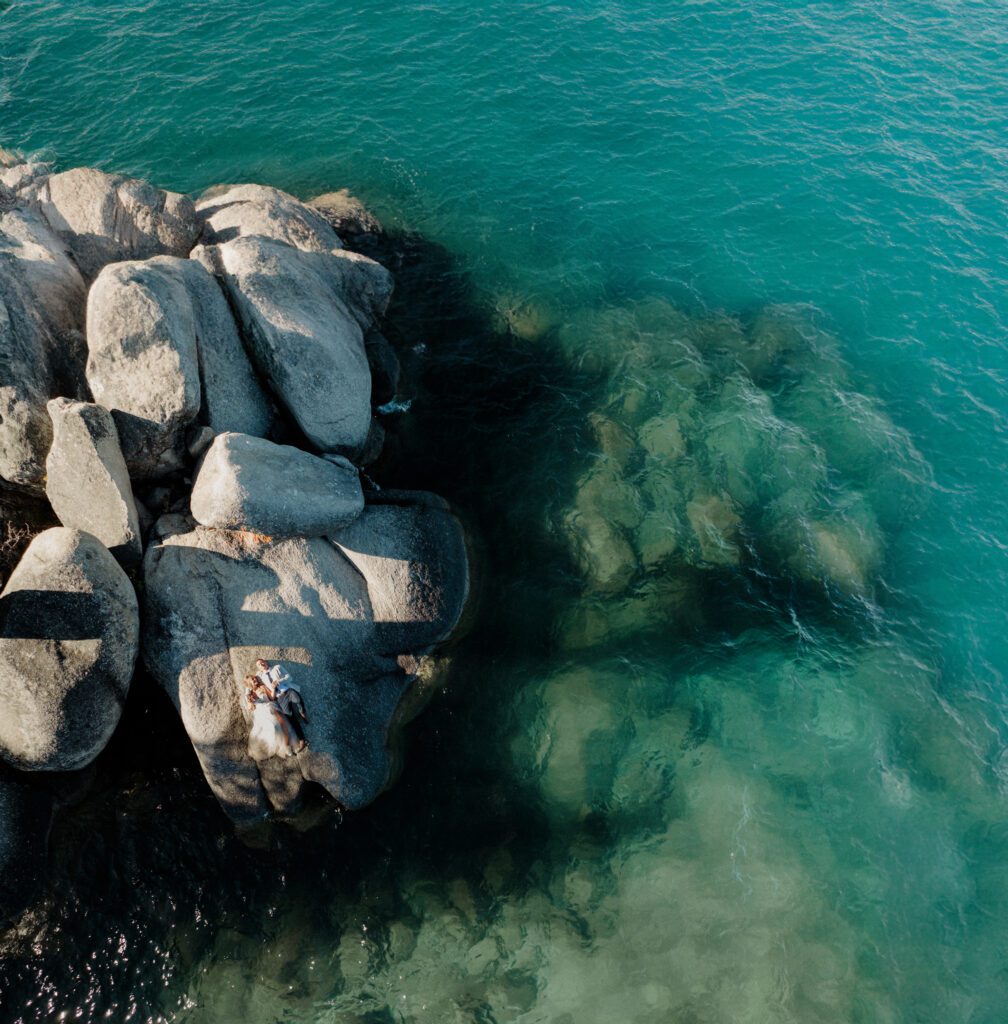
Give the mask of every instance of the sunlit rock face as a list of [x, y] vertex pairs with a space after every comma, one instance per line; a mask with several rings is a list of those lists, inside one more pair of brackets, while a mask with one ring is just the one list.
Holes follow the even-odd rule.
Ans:
[[0, 696], [5, 710], [0, 727], [0, 755], [18, 768], [64, 772], [88, 765], [103, 749], [118, 723], [130, 684], [138, 651], [139, 621], [136, 597], [131, 582], [106, 547], [92, 535], [68, 528], [52, 528], [35, 537], [0, 594]]
[[[452, 633], [462, 614], [470, 590], [463, 530], [445, 505], [430, 495], [395, 495], [389, 504], [371, 504], [349, 525], [325, 538], [279, 540], [202, 527], [183, 517], [166, 517], [158, 522], [144, 562], [146, 593], [144, 657], [148, 669], [175, 702], [209, 783], [227, 812], [238, 821], [251, 821], [273, 812], [290, 814], [296, 811], [306, 782], [316, 782], [348, 809], [366, 805], [390, 783], [396, 770], [398, 731], [428, 697], [423, 658]], [[250, 715], [241, 682], [259, 657], [286, 663], [310, 713], [309, 748], [294, 757], [256, 760], [249, 748]]]

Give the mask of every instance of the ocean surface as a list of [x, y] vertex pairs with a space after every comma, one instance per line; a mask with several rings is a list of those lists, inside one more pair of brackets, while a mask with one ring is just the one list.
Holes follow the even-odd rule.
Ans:
[[1, 1021], [355, 1022], [992, 1024], [1008, 1020], [1008, 544], [1005, 472], [1008, 401], [1008, 6], [967, 0], [691, 0], [530, 3], [121, 0], [17, 0], [0, 4], [0, 143], [66, 166], [93, 164], [189, 192], [229, 180], [268, 182], [302, 196], [348, 186], [396, 233], [398, 291], [386, 331], [403, 358], [405, 411], [390, 414], [380, 484], [435, 489], [453, 500], [479, 540], [483, 587], [474, 629], [452, 652], [447, 689], [411, 728], [403, 779], [369, 810], [246, 845], [212, 800], [166, 700], [138, 678], [124, 722], [90, 783], [58, 816], [38, 904], [0, 952]]

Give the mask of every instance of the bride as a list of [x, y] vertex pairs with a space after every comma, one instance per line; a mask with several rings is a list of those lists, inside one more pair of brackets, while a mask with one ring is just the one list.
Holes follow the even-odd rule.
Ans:
[[246, 677], [247, 699], [253, 710], [252, 723], [249, 739], [249, 755], [256, 760], [265, 760], [274, 756], [287, 757], [294, 755], [297, 741], [290, 726], [281, 712], [267, 687], [253, 676]]

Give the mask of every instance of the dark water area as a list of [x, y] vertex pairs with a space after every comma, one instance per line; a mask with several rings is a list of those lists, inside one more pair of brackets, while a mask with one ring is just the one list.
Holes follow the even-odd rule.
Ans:
[[[173, 708], [147, 677], [136, 680], [117, 736], [85, 778], [68, 783], [50, 836], [51, 860], [39, 903], [4, 942], [0, 983], [9, 1020], [349, 1021], [562, 1019], [592, 975], [621, 1004], [613, 948], [640, 959], [623, 931], [630, 926], [660, 963], [640, 963], [632, 1019], [718, 1019], [725, 1007], [778, 1005], [776, 994], [736, 990], [738, 946], [761, 948], [744, 970], [752, 984], [783, 969], [760, 963], [793, 927], [828, 952], [830, 998], [783, 954], [799, 990], [778, 997], [818, 1020], [869, 1019], [890, 997], [886, 960], [875, 944], [898, 923], [887, 916], [874, 939], [863, 938], [857, 919], [878, 905], [871, 862], [882, 850], [841, 863], [857, 801], [834, 790], [873, 715], [836, 688], [840, 678], [855, 692], [915, 657], [892, 633], [893, 618], [913, 613], [899, 594], [851, 585], [839, 563], [834, 582], [772, 562], [759, 514], [747, 517], [741, 551], [729, 562], [689, 549], [600, 584], [581, 554], [569, 513], [606, 454], [591, 419], [638, 389], [660, 405], [668, 381], [657, 375], [641, 385], [618, 340], [611, 358], [553, 328], [521, 338], [447, 249], [402, 232], [371, 251], [396, 271], [398, 288], [385, 330], [402, 358], [407, 410], [387, 416], [387, 451], [373, 473], [378, 486], [425, 487], [448, 496], [472, 530], [479, 602], [470, 631], [452, 650], [444, 690], [409, 729], [403, 778], [369, 810], [345, 815], [319, 801], [315, 823], [302, 832], [288, 823], [237, 835], [210, 794]], [[713, 923], [729, 914], [734, 936], [698, 992], [666, 976], [683, 926], [659, 914], [665, 900], [692, 902], [686, 942], [707, 944]], [[647, 314], [682, 345], [711, 325], [664, 306]], [[715, 374], [694, 383], [714, 415], [733, 374]], [[921, 757], [909, 722], [887, 740], [893, 759]], [[664, 470], [637, 451], [630, 501]], [[813, 723], [813, 748], [775, 749], [800, 720]], [[738, 344], [740, 318], [719, 330], [707, 357], [715, 367], [723, 341]], [[736, 460], [758, 457], [772, 476], [773, 454], [737, 441]], [[793, 367], [784, 359], [769, 378], [782, 388]], [[585, 627], [582, 612], [595, 604], [603, 627]], [[913, 702], [890, 693], [883, 701], [904, 713]], [[555, 972], [565, 970], [574, 988], [557, 993]], [[924, 786], [948, 786], [940, 764]], [[712, 869], [710, 857], [727, 855], [727, 872]], [[896, 797], [907, 776], [893, 768]], [[772, 910], [800, 924], [764, 918]], [[763, 786], [762, 807], [747, 794]]]

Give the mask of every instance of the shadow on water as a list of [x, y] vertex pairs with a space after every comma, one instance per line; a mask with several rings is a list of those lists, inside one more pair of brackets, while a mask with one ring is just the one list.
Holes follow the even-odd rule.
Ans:
[[[0, 954], [0, 992], [18, 1024], [49, 1020], [65, 1009], [73, 1019], [172, 1019], [199, 1004], [199, 973], [209, 964], [235, 967], [234, 987], [269, 969], [282, 995], [305, 1009], [341, 995], [352, 986], [334, 950], [353, 931], [372, 969], [397, 955], [396, 944], [438, 902], [451, 897], [476, 921], [489, 917], [514, 894], [547, 883], [543, 859], [550, 847], [583, 855], [613, 843], [615, 833], [644, 835], [661, 825], [661, 815], [646, 808], [606, 815], [602, 806], [576, 820], [552, 821], [535, 790], [502, 767], [510, 736], [524, 729], [520, 694], [526, 680], [542, 676], [573, 657], [556, 648], [556, 618], [581, 593], [582, 579], [554, 525], [571, 504], [592, 448], [585, 421], [605, 390], [605, 373], [564, 355], [547, 333], [529, 341], [504, 328], [449, 252], [414, 235], [352, 240], [351, 245], [387, 264], [398, 284], [384, 328], [404, 367], [400, 396], [410, 408], [386, 416], [387, 450], [371, 472], [380, 487], [432, 489], [453, 501], [477, 542], [482, 580], [480, 609], [469, 635], [454, 647], [445, 693], [411, 726], [404, 771], [395, 787], [364, 813], [328, 816], [305, 833], [283, 823], [250, 843], [235, 833], [210, 794], [181, 725], [167, 698], [142, 674], [135, 680], [120, 729], [87, 777], [91, 785], [57, 787], [59, 807], [51, 833], [48, 893]], [[667, 630], [647, 642], [666, 652], [687, 637], [698, 650], [755, 626], [779, 625], [804, 600], [803, 614], [819, 615], [816, 600], [746, 568], [705, 574], [696, 598], [703, 606], [703, 631]], [[517, 1009], [535, 1002], [535, 979], [517, 974], [507, 980]], [[701, 745], [711, 726], [699, 707], [682, 741]], [[622, 641], [629, 657], [638, 641], [631, 634]], [[328, 966], [317, 976], [306, 972], [317, 962]], [[624, 656], [618, 643], [605, 656]]]

